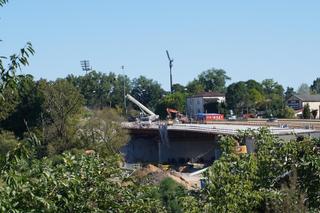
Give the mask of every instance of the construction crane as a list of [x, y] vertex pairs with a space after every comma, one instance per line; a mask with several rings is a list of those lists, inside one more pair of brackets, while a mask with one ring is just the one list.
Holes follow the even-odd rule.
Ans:
[[127, 94], [126, 97], [129, 100], [133, 103], [137, 105], [140, 109], [143, 112], [148, 115], [147, 117], [150, 122], [151, 122], [155, 121], [159, 119], [159, 115], [157, 115], [146, 107], [133, 97], [131, 95]]
[[169, 62], [170, 76], [170, 88], [171, 94], [173, 92], [172, 83], [172, 72], [173, 62], [174, 60], [170, 58], [170, 56], [168, 50], [166, 50], [166, 52]]

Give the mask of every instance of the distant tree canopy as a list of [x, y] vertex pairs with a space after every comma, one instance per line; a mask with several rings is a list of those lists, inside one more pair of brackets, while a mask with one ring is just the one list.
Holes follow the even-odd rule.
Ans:
[[214, 91], [224, 93], [226, 90], [226, 82], [231, 79], [230, 77], [226, 75], [226, 71], [222, 69], [218, 69], [212, 68], [199, 74], [198, 77], [188, 84], [187, 88], [188, 88], [190, 93], [195, 93], [205, 91], [209, 92], [210, 91]]
[[[1, 126], [7, 130], [13, 131], [17, 135], [21, 137], [24, 131], [25, 132], [27, 127], [32, 128], [40, 125], [41, 121], [40, 117], [43, 112], [42, 105], [44, 101], [44, 97], [42, 91], [43, 84], [40, 81], [36, 83], [31, 75], [24, 76], [17, 76], [16, 90], [12, 91], [12, 96], [7, 96], [4, 102], [8, 105], [2, 109], [7, 109], [3, 112], [12, 110], [10, 114], [4, 119], [0, 122]], [[13, 98], [16, 102], [12, 102]]]
[[311, 93], [310, 86], [309, 88], [308, 84], [304, 83], [302, 83], [299, 87], [297, 91], [297, 94], [302, 95], [310, 95]]
[[159, 118], [165, 119], [167, 115], [167, 113], [166, 109], [169, 108], [175, 109], [182, 113], [185, 113], [186, 107], [186, 101], [187, 95], [186, 93], [176, 92], [175, 93], [169, 94], [164, 97], [157, 103], [155, 113], [159, 115], [161, 117]]
[[286, 91], [285, 92], [285, 100], [287, 100], [293, 95], [297, 93], [293, 90], [295, 89], [291, 87], [287, 87]]
[[255, 113], [259, 111], [265, 115], [281, 117], [288, 115], [285, 109], [285, 102], [284, 91], [283, 87], [272, 79], [265, 79], [260, 83], [253, 80], [249, 80], [245, 82], [242, 81], [230, 84], [227, 88], [226, 99], [227, 104], [228, 108], [234, 110], [236, 114], [240, 115], [244, 113]]
[[135, 98], [144, 105], [150, 108], [151, 109], [155, 109], [156, 105], [161, 98], [162, 98], [165, 93], [165, 92], [161, 87], [161, 85], [157, 82], [151, 79], [149, 79], [143, 76], [141, 76], [132, 80], [132, 89], [131, 93], [134, 98]]
[[100, 72], [93, 71], [84, 76], [80, 76], [76, 77], [72, 75], [67, 76], [67, 80], [69, 81], [80, 90], [81, 93], [84, 97], [86, 101], [86, 105], [91, 108], [99, 108], [101, 109], [106, 106], [113, 107], [119, 106], [123, 107], [123, 89], [125, 85], [127, 91], [131, 91], [131, 83], [129, 79], [120, 75], [116, 76], [114, 73], [110, 72], [108, 75]]
[[320, 94], [320, 78], [317, 78], [317, 79], [313, 81], [313, 83], [310, 88], [311, 88], [312, 92], [316, 94]]
[[253, 80], [249, 80], [245, 82], [239, 81], [241, 82], [234, 83], [228, 86], [227, 90], [226, 97], [227, 104], [229, 108], [234, 110], [237, 114], [240, 114], [244, 112], [248, 113], [256, 110], [261, 108], [263, 106], [265, 99], [265, 95], [264, 93], [262, 84], [259, 83]]

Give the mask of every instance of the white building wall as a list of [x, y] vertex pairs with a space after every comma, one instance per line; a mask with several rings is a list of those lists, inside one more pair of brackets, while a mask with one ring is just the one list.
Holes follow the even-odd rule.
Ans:
[[315, 118], [319, 118], [320, 108], [320, 102], [304, 102], [302, 103], [303, 107], [307, 104], [309, 104], [310, 110], [310, 111], [317, 110], [318, 110], [317, 117]]

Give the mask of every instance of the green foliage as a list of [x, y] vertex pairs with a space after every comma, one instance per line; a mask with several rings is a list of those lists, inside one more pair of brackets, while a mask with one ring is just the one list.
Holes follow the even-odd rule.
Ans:
[[[22, 67], [22, 66], [26, 66], [30, 64], [28, 60], [29, 56], [34, 54], [35, 53], [31, 43], [27, 41], [27, 44], [21, 49], [20, 50], [19, 54], [14, 54], [8, 57], [2, 56], [0, 54], [0, 98], [4, 99], [5, 95], [4, 96], [4, 92], [8, 86], [9, 90], [14, 88], [17, 80], [16, 79], [16, 71]], [[0, 7], [3, 7], [7, 2], [8, 4], [8, 0], [0, 0]], [[0, 42], [2, 41], [1, 39]]]
[[4, 159], [1, 158], [4, 158], [9, 151], [11, 151], [17, 146], [18, 142], [18, 141], [13, 133], [5, 131], [2, 131], [0, 135], [0, 161]]
[[283, 111], [283, 113], [281, 117], [285, 118], [289, 118], [290, 119], [295, 117], [295, 111], [290, 107], [286, 106]]
[[[14, 54], [8, 57], [9, 58], [2, 56], [0, 58], [0, 94], [1, 98], [4, 98], [3, 93], [6, 87], [14, 88], [17, 81], [16, 78], [16, 74], [17, 70], [20, 70], [22, 66], [26, 66], [30, 64], [29, 63], [28, 60], [29, 56], [34, 54], [34, 51], [31, 43], [29, 42], [28, 42], [25, 47], [21, 49], [19, 54]], [[9, 64], [7, 66], [3, 65], [5, 64]], [[5, 2], [3, 0], [2, 4]], [[1, 3], [0, 6], [2, 6]]]
[[257, 178], [257, 165], [253, 155], [244, 156], [240, 156], [233, 154], [229, 154], [221, 157], [221, 159], [213, 164], [209, 171], [208, 178], [208, 186], [205, 191], [208, 195], [208, 200], [211, 200], [206, 204], [205, 208], [212, 212], [252, 212], [260, 206], [264, 193], [254, 186]]
[[172, 90], [173, 93], [178, 92], [182, 93], [186, 92], [187, 88], [184, 86], [180, 84], [177, 83], [172, 85], [172, 88], [173, 92]]
[[[222, 152], [221, 158], [213, 163], [207, 174], [207, 186], [202, 193], [201, 200], [198, 201], [205, 204], [201, 211], [218, 212], [299, 212], [309, 210], [314, 211], [318, 211], [319, 204], [320, 200], [319, 191], [320, 184], [318, 176], [320, 168], [316, 162], [320, 160], [318, 153], [318, 146], [319, 142], [317, 140], [305, 139], [302, 141], [283, 141], [270, 134], [269, 130], [264, 128], [257, 132], [253, 131], [242, 132], [236, 140], [241, 141], [245, 138], [255, 139], [256, 153], [239, 155], [234, 152], [237, 141], [233, 138], [227, 137], [220, 139], [220, 145]], [[198, 209], [197, 204], [193, 208]], [[192, 197], [187, 199], [192, 201]]]
[[[7, 98], [0, 98], [0, 122], [1, 122], [8, 118], [15, 110], [15, 109], [19, 102], [19, 98], [17, 90], [13, 90], [12, 88], [7, 87], [2, 91], [2, 95]], [[1, 127], [3, 126], [2, 124]]]
[[46, 212], [87, 212], [91, 211], [100, 212], [150, 212], [158, 209], [161, 213], [161, 207], [159, 202], [150, 198], [144, 197], [144, 187], [139, 188], [135, 186], [121, 186], [125, 181], [124, 175], [117, 165], [119, 159], [116, 155], [106, 159], [98, 156], [87, 156], [81, 155], [75, 156], [68, 154], [63, 154], [61, 163], [54, 165], [50, 159], [36, 160], [31, 160], [30, 165], [18, 161], [17, 167], [23, 166], [24, 170], [19, 170], [14, 173], [10, 170], [5, 170], [1, 172], [1, 176], [5, 182], [5, 186], [0, 188], [0, 207], [4, 212], [8, 211], [27, 212], [37, 211]]
[[282, 117], [286, 112], [283, 93], [283, 87], [273, 80], [271, 79], [265, 79], [261, 84], [253, 80], [249, 80], [245, 82], [240, 81], [229, 85], [227, 89], [226, 98], [228, 108], [233, 110], [236, 114], [241, 115], [245, 113], [256, 113], [257, 111], [264, 112], [265, 116], [271, 116]]
[[302, 115], [304, 119], [310, 119], [311, 117], [311, 113], [309, 104], [305, 104], [307, 105], [304, 105]]
[[53, 154], [57, 153], [61, 153], [64, 151], [75, 147], [73, 139], [76, 132], [75, 126], [78, 121], [78, 117], [81, 111], [83, 103], [83, 97], [79, 92], [72, 84], [65, 80], [59, 80], [49, 84], [45, 87], [43, 91], [44, 97], [44, 101], [43, 108], [46, 114], [45, 115], [46, 128], [44, 129], [43, 136], [45, 143], [48, 143], [48, 148], [52, 151], [49, 151]]
[[177, 213], [182, 212], [182, 207], [180, 201], [179, 203], [179, 198], [182, 197], [184, 197], [186, 193], [184, 187], [180, 185], [176, 182], [170, 178], [167, 178], [160, 182], [159, 191], [160, 197], [162, 201], [163, 205], [164, 205], [168, 212], [172, 212]]
[[226, 96], [226, 101], [229, 109], [233, 109], [236, 114], [239, 115], [242, 113], [245, 108], [249, 107], [249, 96], [248, 89], [245, 82], [240, 82], [234, 83], [228, 86]]
[[287, 87], [285, 94], [285, 100], [287, 100], [292, 96], [295, 94], [294, 88], [290, 87]]
[[314, 83], [310, 86], [310, 90], [311, 89], [313, 93], [318, 94], [320, 94], [320, 78], [317, 78], [317, 79], [312, 82]]
[[119, 106], [123, 107], [123, 87], [125, 83], [126, 92], [130, 92], [131, 88], [131, 84], [130, 80], [126, 77], [120, 75], [118, 76], [111, 72], [108, 74], [104, 73], [93, 71], [84, 76], [80, 76], [76, 77], [70, 74], [66, 79], [70, 82], [77, 88], [81, 91], [80, 92], [84, 97], [86, 102], [86, 106], [93, 108], [97, 108], [101, 109], [105, 107], [112, 107]]
[[147, 79], [146, 77], [142, 76], [138, 77], [140, 78], [133, 79], [133, 81], [132, 86], [133, 84], [132, 92], [132, 96], [135, 98], [144, 105], [150, 108], [150, 109], [154, 109], [159, 100], [161, 99], [165, 92], [164, 91], [161, 87], [159, 83], [151, 79]]
[[311, 93], [309, 85], [305, 83], [302, 83], [299, 87], [297, 91], [297, 94], [304, 95], [310, 95]]
[[77, 133], [79, 140], [80, 147], [87, 149], [92, 149], [99, 153], [101, 156], [105, 156], [117, 154], [120, 152], [120, 148], [124, 146], [128, 141], [128, 135], [126, 131], [120, 126], [119, 122], [123, 120], [116, 111], [115, 109], [103, 109], [105, 110], [94, 111], [92, 115], [87, 119], [80, 124], [79, 129]]
[[194, 80], [188, 83], [186, 87], [189, 94], [192, 95], [198, 94], [198, 93], [206, 91], [205, 90], [204, 85], [202, 85], [198, 79], [194, 79]]
[[17, 136], [22, 137], [27, 128], [32, 128], [36, 127], [40, 125], [40, 117], [43, 112], [42, 106], [44, 99], [43, 95], [41, 91], [41, 84], [37, 83], [33, 80], [33, 76], [29, 75], [24, 76], [20, 75], [22, 76], [17, 76], [17, 85], [15, 91], [16, 95], [16, 103], [12, 103], [8, 102], [13, 98], [9, 96], [4, 103], [9, 103], [11, 104], [7, 104], [9, 109], [14, 107], [14, 111], [4, 120], [0, 124], [6, 129], [14, 132]]
[[165, 96], [160, 100], [159, 101], [156, 107], [155, 113], [159, 115], [162, 119], [166, 118], [167, 115], [166, 108], [170, 108], [175, 109], [182, 113], [185, 112], [186, 108], [186, 99], [187, 95], [184, 93], [178, 92], [174, 92], [176, 93], [169, 94]]
[[226, 82], [227, 81], [231, 79], [230, 77], [226, 75], [226, 72], [222, 69], [217, 69], [213, 68], [211, 69], [210, 69], [201, 73], [198, 77], [199, 81], [204, 87], [205, 91], [215, 91], [224, 93], [226, 88], [225, 86]]
[[[169, 179], [163, 180], [159, 186], [139, 185], [129, 178], [124, 170], [120, 169], [119, 165], [122, 160], [120, 156], [111, 152], [103, 156], [96, 154], [84, 155], [80, 153], [76, 154], [65, 153], [54, 158], [36, 158], [36, 152], [39, 142], [31, 133], [25, 141], [16, 142], [12, 135], [6, 133], [1, 137], [14, 141], [16, 148], [11, 147], [5, 158], [0, 163], [0, 211], [30, 212], [34, 211], [49, 212], [65, 211], [72, 212], [84, 212], [89, 211], [108, 212], [296, 212], [308, 210], [315, 212], [319, 210], [320, 202], [320, 190], [319, 141], [308, 139], [288, 142], [281, 140], [270, 134], [269, 130], [264, 128], [257, 132], [253, 131], [242, 132], [237, 138], [225, 137], [219, 141], [222, 154], [220, 159], [215, 161], [206, 174], [207, 182], [205, 189], [197, 192], [188, 192], [180, 185]], [[256, 153], [236, 155], [235, 146], [246, 138], [255, 139]], [[96, 114], [101, 118], [104, 118], [100, 114]], [[112, 118], [112, 113], [107, 115]]]

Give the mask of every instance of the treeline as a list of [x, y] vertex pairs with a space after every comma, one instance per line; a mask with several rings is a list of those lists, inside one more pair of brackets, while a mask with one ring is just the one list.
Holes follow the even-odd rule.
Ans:
[[[22, 137], [27, 127], [32, 128], [40, 127], [54, 121], [51, 114], [50, 118], [48, 111], [61, 110], [58, 106], [56, 109], [49, 109], [55, 104], [70, 105], [72, 111], [63, 111], [63, 113], [73, 114], [77, 114], [83, 106], [93, 109], [97, 109], [112, 108], [121, 113], [125, 113], [124, 106], [124, 93], [129, 93], [139, 101], [164, 118], [166, 117], [166, 107], [173, 108], [185, 113], [186, 108], [186, 97], [203, 92], [214, 91], [225, 93], [226, 97], [226, 102], [218, 106], [219, 112], [228, 115], [231, 109], [237, 115], [248, 113], [256, 114], [267, 117], [273, 116], [283, 118], [290, 118], [294, 116], [294, 111], [286, 105], [287, 99], [295, 93], [302, 94], [317, 94], [320, 87], [320, 79], [316, 79], [310, 87], [304, 84], [295, 92], [293, 88], [284, 89], [280, 84], [271, 79], [265, 79], [260, 83], [254, 80], [236, 82], [226, 86], [226, 82], [230, 79], [224, 70], [211, 69], [201, 73], [193, 80], [185, 86], [178, 84], [174, 84], [172, 93], [166, 92], [157, 81], [141, 76], [132, 80], [123, 75], [117, 75], [111, 72], [107, 74], [99, 72], [93, 71], [83, 76], [78, 76], [70, 75], [63, 79], [58, 79], [55, 81], [49, 81], [42, 79], [35, 81], [31, 75], [22, 75], [17, 77], [16, 85], [14, 90], [10, 88], [4, 90], [2, 95], [6, 98], [0, 100], [0, 125], [1, 129], [12, 131], [18, 136]], [[128, 115], [137, 115], [139, 110], [136, 106], [128, 101], [126, 101], [127, 105]], [[64, 96], [67, 102], [60, 101]], [[68, 115], [64, 115], [60, 118], [63, 120]], [[58, 96], [54, 96], [56, 92]]]

